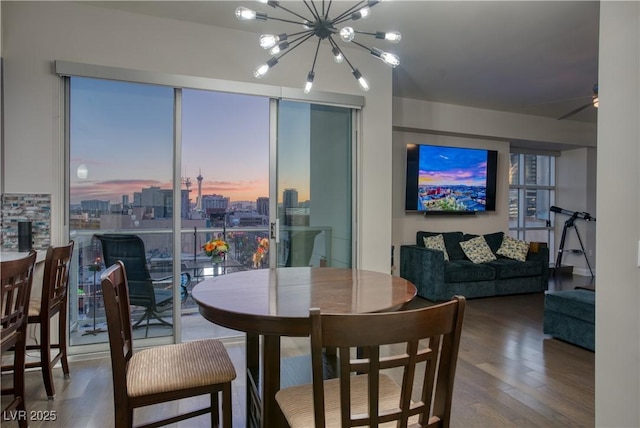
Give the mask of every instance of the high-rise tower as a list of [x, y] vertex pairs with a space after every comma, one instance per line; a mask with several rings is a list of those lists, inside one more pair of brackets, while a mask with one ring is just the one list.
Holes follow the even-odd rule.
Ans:
[[201, 212], [202, 210], [202, 184], [203, 178], [201, 174], [201, 171], [199, 169], [199, 175], [197, 176], [198, 188], [198, 192], [196, 204], [196, 211]]

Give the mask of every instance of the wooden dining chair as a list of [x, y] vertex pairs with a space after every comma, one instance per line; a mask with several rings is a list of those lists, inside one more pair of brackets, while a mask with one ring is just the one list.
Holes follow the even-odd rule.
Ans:
[[[465, 297], [455, 296], [451, 301], [434, 306], [413, 310], [366, 314], [321, 314], [319, 309], [310, 309], [311, 334], [312, 384], [298, 385], [280, 390], [275, 398], [291, 428], [310, 428], [366, 426], [375, 427], [449, 427], [453, 386], [465, 304]], [[323, 380], [323, 347], [337, 347], [339, 358], [339, 375], [336, 379]]]
[[219, 427], [218, 394], [222, 392], [222, 427], [232, 427], [231, 383], [236, 377], [234, 366], [222, 342], [215, 339], [200, 340], [145, 349], [134, 353], [133, 348], [131, 319], [126, 271], [124, 265], [120, 260], [103, 272], [101, 283], [106, 313], [111, 357], [114, 394], [115, 420], [116, 428], [133, 427], [133, 412], [136, 408], [210, 393], [210, 406], [140, 426], [160, 426], [209, 413], [211, 414], [211, 426]]
[[9, 388], [3, 387], [1, 395], [13, 395], [13, 400], [3, 409], [3, 420], [17, 419], [20, 427], [26, 427], [28, 423], [26, 411], [24, 375], [25, 371], [27, 314], [36, 257], [36, 252], [31, 251], [26, 257], [11, 261], [4, 261], [0, 263], [1, 290], [2, 296], [0, 318], [0, 324], [1, 352], [14, 349], [13, 378], [13, 385]]
[[[40, 324], [39, 343], [27, 345], [27, 350], [38, 350], [40, 354], [40, 360], [26, 363], [26, 368], [41, 367], [44, 384], [48, 399], [53, 399], [55, 394], [52, 369], [60, 360], [65, 378], [69, 377], [69, 367], [67, 357], [67, 337], [66, 332], [68, 301], [69, 270], [75, 242], [71, 241], [66, 245], [48, 248], [45, 261], [42, 289], [40, 297], [31, 299], [29, 305], [27, 324]], [[53, 317], [58, 313], [57, 328], [58, 343], [52, 343], [51, 325]], [[58, 351], [51, 357], [51, 349]]]

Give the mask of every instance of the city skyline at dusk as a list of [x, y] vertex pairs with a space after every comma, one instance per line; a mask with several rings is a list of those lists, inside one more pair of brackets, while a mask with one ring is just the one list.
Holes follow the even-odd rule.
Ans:
[[[77, 204], [83, 200], [107, 200], [113, 203], [121, 203], [123, 195], [128, 195], [132, 202], [134, 193], [150, 187], [173, 189], [174, 89], [169, 87], [83, 78], [72, 78], [71, 103], [70, 204]], [[198, 187], [197, 176], [202, 175], [202, 195], [216, 194], [229, 197], [231, 201], [252, 201], [269, 195], [269, 98], [199, 90], [183, 89], [181, 117], [181, 177], [190, 179], [190, 199], [195, 203]], [[282, 186], [299, 188], [302, 200], [309, 198], [303, 179], [299, 179], [305, 171], [302, 167], [298, 173], [288, 176]]]

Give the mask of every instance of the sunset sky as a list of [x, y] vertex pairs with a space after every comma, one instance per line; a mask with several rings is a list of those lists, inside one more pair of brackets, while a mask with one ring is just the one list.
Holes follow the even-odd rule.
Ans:
[[[108, 200], [118, 203], [126, 193], [132, 201], [133, 193], [150, 186], [171, 189], [173, 153], [173, 88], [151, 85], [81, 78], [73, 78], [71, 88], [71, 203], [75, 204], [88, 199]], [[230, 197], [232, 201], [256, 199], [261, 196], [269, 196], [269, 99], [263, 97], [184, 89], [183, 93], [182, 126], [182, 176], [191, 179], [191, 198], [194, 203], [197, 195], [197, 177], [200, 172], [203, 177], [203, 194], [219, 194]], [[303, 169], [292, 171], [280, 188], [291, 187], [299, 188], [301, 201], [306, 195], [301, 174], [308, 173]], [[303, 131], [304, 123], [297, 120], [289, 132]], [[296, 165], [300, 163], [292, 160], [287, 165]], [[291, 157], [294, 153], [284, 154]]]
[[424, 145], [420, 145], [419, 166], [419, 185], [457, 185], [486, 186], [487, 164], [487, 150], [465, 149], [448, 147]]

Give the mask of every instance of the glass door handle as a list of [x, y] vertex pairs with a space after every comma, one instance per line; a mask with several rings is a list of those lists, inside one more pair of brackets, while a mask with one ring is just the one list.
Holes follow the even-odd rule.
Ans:
[[274, 222], [270, 223], [270, 238], [275, 240], [276, 243], [279, 243], [279, 221]]

